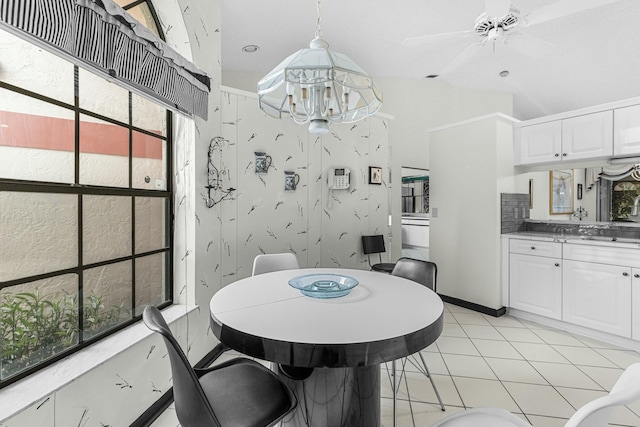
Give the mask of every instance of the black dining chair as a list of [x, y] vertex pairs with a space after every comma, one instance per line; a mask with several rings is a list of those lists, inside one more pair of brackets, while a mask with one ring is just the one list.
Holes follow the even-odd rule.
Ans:
[[[383, 263], [381, 256], [382, 253], [386, 252], [383, 235], [362, 235], [362, 243], [363, 251], [367, 256], [371, 270], [380, 272], [391, 273], [395, 265], [394, 263]], [[378, 263], [372, 264], [371, 259], [371, 254], [378, 254], [379, 259]]]
[[[401, 257], [396, 263], [391, 273], [392, 275], [404, 278], [418, 283], [436, 292], [437, 274], [437, 268], [436, 264], [432, 262], [404, 257]], [[400, 380], [405, 374], [405, 367], [407, 362], [412, 365], [429, 379], [431, 383], [442, 410], [446, 411], [436, 386], [432, 378], [423, 355], [419, 352], [414, 354], [400, 360], [402, 371], [400, 375]], [[397, 374], [393, 372], [394, 377]]]
[[286, 384], [275, 374], [262, 365], [252, 360], [244, 358], [235, 358], [210, 368], [202, 369], [193, 369], [159, 310], [153, 306], [146, 306], [143, 313], [143, 321], [148, 328], [162, 336], [166, 345], [170, 361], [173, 381], [173, 392], [177, 417], [181, 427], [270, 427], [275, 425], [297, 405], [297, 400]]

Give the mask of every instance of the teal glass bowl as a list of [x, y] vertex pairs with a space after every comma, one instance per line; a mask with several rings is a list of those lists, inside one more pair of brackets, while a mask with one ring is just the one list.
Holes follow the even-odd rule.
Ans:
[[289, 285], [300, 290], [301, 293], [306, 296], [323, 299], [342, 297], [348, 295], [354, 287], [360, 283], [352, 277], [335, 274], [307, 274], [309, 275], [298, 276], [289, 280]]

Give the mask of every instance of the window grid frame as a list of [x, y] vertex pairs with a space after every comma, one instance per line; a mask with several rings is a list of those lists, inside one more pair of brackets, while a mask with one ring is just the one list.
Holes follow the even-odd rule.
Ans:
[[[73, 194], [78, 196], [77, 213], [77, 225], [78, 243], [77, 266], [0, 282], [0, 291], [39, 280], [73, 274], [77, 275], [78, 287], [78, 343], [5, 379], [0, 378], [0, 389], [18, 381], [51, 364], [123, 329], [141, 320], [141, 314], [136, 314], [135, 290], [136, 286], [136, 260], [151, 255], [164, 254], [165, 277], [161, 287], [164, 301], [157, 306], [163, 308], [173, 304], [173, 288], [172, 284], [173, 272], [174, 242], [173, 157], [173, 113], [166, 109], [165, 135], [160, 135], [133, 125], [133, 92], [128, 88], [128, 124], [79, 107], [79, 97], [78, 66], [74, 64], [74, 105], [69, 104], [23, 88], [0, 81], [0, 88], [12, 91], [74, 112], [74, 184], [0, 178], [0, 191], [28, 193]], [[114, 187], [80, 184], [80, 118], [82, 114], [128, 129], [128, 187]], [[130, 198], [131, 208], [131, 234], [130, 238], [131, 250], [127, 256], [110, 259], [85, 265], [83, 261], [83, 199], [84, 195], [122, 196]], [[84, 270], [118, 263], [124, 261], [131, 261], [131, 308], [128, 318], [107, 330], [85, 339], [83, 326], [84, 318]], [[133, 189], [133, 132], [138, 132], [162, 141], [166, 144], [164, 164], [166, 172], [166, 190]], [[136, 197], [154, 197], [164, 199], [164, 230], [166, 237], [163, 247], [139, 253], [135, 252], [135, 211]], [[124, 7], [125, 10], [144, 3], [148, 6], [155, 21], [156, 28], [162, 39], [164, 39], [155, 10], [150, 0], [137, 0]]]

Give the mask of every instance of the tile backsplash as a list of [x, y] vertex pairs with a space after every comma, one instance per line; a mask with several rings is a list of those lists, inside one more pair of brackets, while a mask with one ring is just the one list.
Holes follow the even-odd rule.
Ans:
[[501, 234], [524, 231], [525, 225], [525, 220], [529, 218], [530, 214], [529, 199], [529, 194], [509, 193], [501, 193]]

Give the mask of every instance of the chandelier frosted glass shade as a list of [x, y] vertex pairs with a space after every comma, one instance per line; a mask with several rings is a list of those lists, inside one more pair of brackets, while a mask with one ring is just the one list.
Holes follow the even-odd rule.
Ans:
[[309, 132], [314, 133], [328, 133], [330, 123], [351, 123], [376, 113], [382, 105], [382, 94], [375, 86], [371, 77], [346, 55], [330, 51], [327, 42], [320, 38], [316, 38], [310, 42], [310, 48], [301, 49], [287, 58], [258, 83], [259, 107], [269, 116], [292, 121], [299, 124], [309, 123]]

